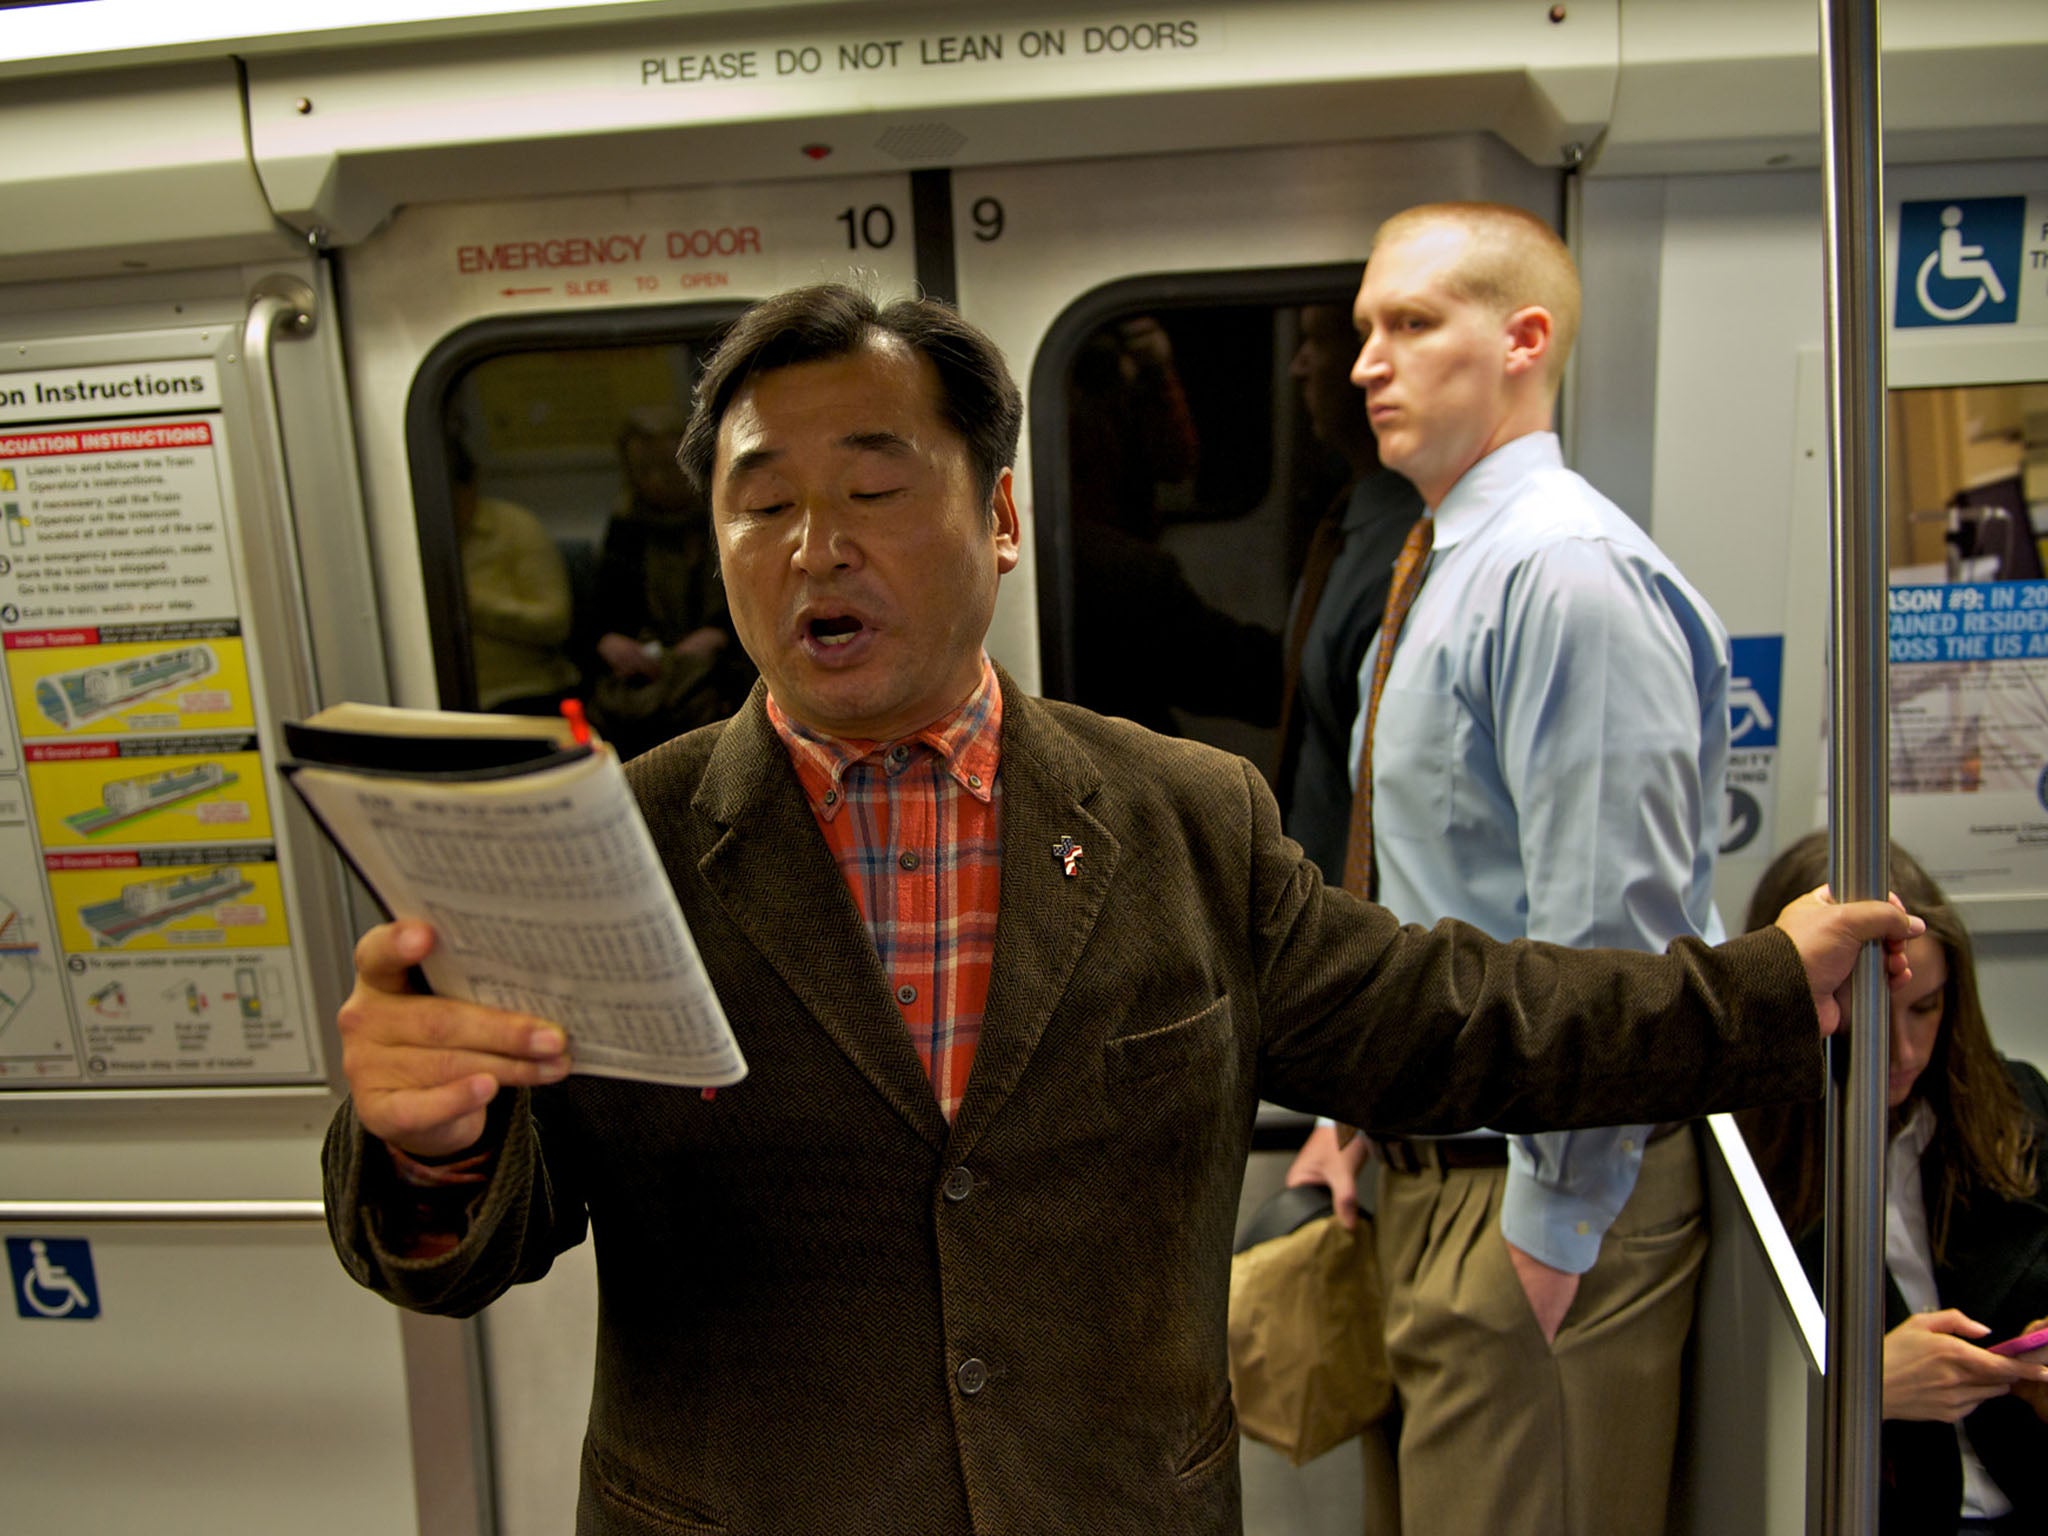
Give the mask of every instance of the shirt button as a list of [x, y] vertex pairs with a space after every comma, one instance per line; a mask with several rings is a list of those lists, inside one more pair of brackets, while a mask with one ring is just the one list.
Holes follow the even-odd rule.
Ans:
[[839, 797], [837, 791], [829, 790], [823, 795], [823, 803], [828, 806], [836, 804]]
[[909, 747], [902, 745], [897, 745], [889, 754], [891, 760], [900, 765], [908, 760], [910, 754]]
[[972, 1172], [963, 1166], [957, 1166], [947, 1173], [942, 1183], [942, 1190], [946, 1199], [955, 1203], [966, 1200], [976, 1187]]
[[962, 1394], [968, 1396], [976, 1395], [986, 1386], [989, 1378], [989, 1371], [985, 1362], [978, 1358], [969, 1358], [961, 1364], [956, 1374], [957, 1383]]
[[906, 871], [914, 871], [918, 866], [920, 861], [917, 853], [913, 851], [904, 851], [899, 856], [899, 867]]
[[915, 1002], [918, 994], [915, 985], [903, 984], [897, 990], [896, 995], [900, 1003], [907, 1005]]
[[1621, 1141], [1620, 1146], [1621, 1150], [1626, 1154], [1633, 1153], [1636, 1149], [1634, 1140], [1630, 1138], [1626, 1138]]
[[971, 789], [979, 789], [982, 785], [982, 781], [979, 775], [969, 773], [967, 782]]
[[1580, 1235], [1587, 1235], [1590, 1231], [1590, 1223], [1584, 1220], [1582, 1220], [1576, 1223], [1576, 1232]]

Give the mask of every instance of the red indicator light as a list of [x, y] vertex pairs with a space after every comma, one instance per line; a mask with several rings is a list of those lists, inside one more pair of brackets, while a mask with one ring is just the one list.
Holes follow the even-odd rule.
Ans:
[[807, 157], [815, 161], [824, 159], [832, 153], [832, 146], [816, 143], [811, 143], [802, 147], [802, 153]]

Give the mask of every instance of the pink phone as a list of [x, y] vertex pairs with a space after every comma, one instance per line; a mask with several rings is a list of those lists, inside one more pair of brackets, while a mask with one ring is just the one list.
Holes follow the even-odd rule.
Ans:
[[2048, 1345], [2048, 1327], [2044, 1327], [1989, 1347], [1991, 1352], [2003, 1356], [2017, 1356]]

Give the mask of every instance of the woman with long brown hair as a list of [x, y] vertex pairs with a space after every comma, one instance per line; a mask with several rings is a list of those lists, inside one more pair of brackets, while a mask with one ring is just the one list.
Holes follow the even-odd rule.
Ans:
[[[2009, 1359], [1984, 1346], [2042, 1327], [2048, 1308], [2048, 1202], [2043, 1199], [2041, 1153], [2048, 1136], [2048, 1082], [2030, 1065], [2000, 1058], [1979, 1001], [1970, 936], [1939, 886], [1905, 850], [1892, 846], [1891, 887], [1928, 928], [1906, 946], [1912, 981], [1891, 995], [1890, 1062], [1881, 1525], [1885, 1533], [2048, 1530], [2048, 1368], [2048, 1349]], [[1738, 1118], [1786, 1226], [1818, 1282], [1823, 1195], [1824, 1115], [1820, 1102], [1747, 1112]], [[1786, 903], [1826, 880], [1827, 838], [1816, 832], [1784, 851], [1765, 874], [1752, 897], [1748, 927], [1770, 922]]]

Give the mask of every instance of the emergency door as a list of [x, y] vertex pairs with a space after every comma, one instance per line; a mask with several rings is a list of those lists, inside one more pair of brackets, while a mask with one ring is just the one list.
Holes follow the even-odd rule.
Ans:
[[[609, 537], [636, 495], [625, 459], [647, 459], [647, 438], [681, 417], [707, 344], [751, 301], [796, 285], [831, 280], [861, 283], [886, 298], [912, 292], [918, 273], [909, 176], [666, 188], [631, 193], [407, 207], [367, 242], [342, 254], [348, 348], [395, 702], [468, 708], [490, 694], [493, 651], [479, 603], [465, 589], [456, 506], [464, 477], [480, 500], [518, 507], [555, 545], [571, 591], [569, 628], [555, 646], [568, 663], [551, 674], [567, 692], [591, 682], [607, 619], [592, 596]], [[473, 1342], [489, 1465], [476, 1473], [501, 1536], [550, 1536], [573, 1526], [579, 1454], [590, 1394], [596, 1291], [591, 1243], [560, 1257], [545, 1281], [518, 1288], [485, 1313]]]

